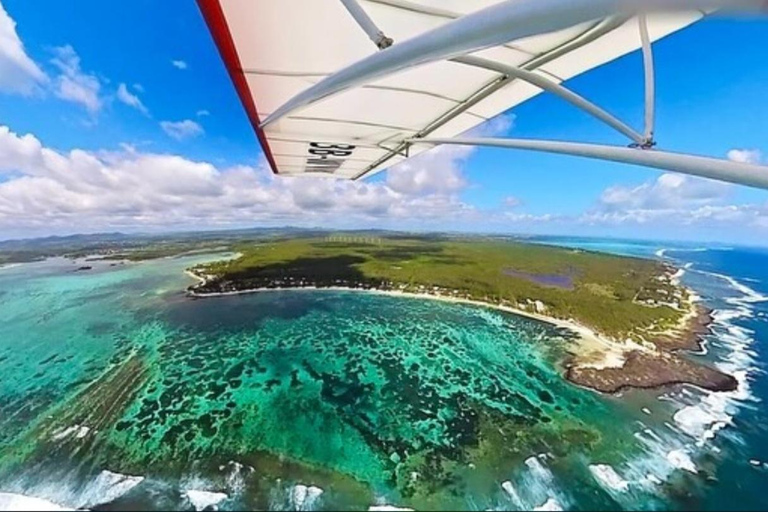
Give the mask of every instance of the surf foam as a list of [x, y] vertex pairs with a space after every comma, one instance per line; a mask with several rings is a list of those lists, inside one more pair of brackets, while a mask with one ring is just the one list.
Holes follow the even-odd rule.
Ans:
[[675, 467], [689, 472], [695, 474], [699, 473], [696, 466], [693, 462], [689, 454], [682, 449], [671, 450], [667, 455], [667, 460]]
[[316, 502], [323, 493], [323, 489], [315, 486], [308, 486], [301, 484], [296, 484], [291, 491], [291, 503], [295, 508], [297, 510], [313, 510]]
[[51, 436], [53, 440], [61, 440], [68, 437], [73, 436], [77, 439], [82, 439], [90, 433], [90, 427], [78, 425], [74, 425], [69, 427], [62, 429], [56, 432]]
[[117, 499], [127, 493], [143, 481], [145, 477], [125, 475], [107, 470], [103, 470], [93, 481], [89, 482], [79, 496], [78, 503], [79, 508], [89, 508], [108, 503]]
[[22, 494], [8, 493], [0, 492], [0, 510], [3, 511], [70, 511], [76, 509], [70, 508], [66, 508], [45, 499], [28, 496]]
[[196, 490], [189, 489], [189, 490], [184, 491], [183, 495], [188, 499], [197, 512], [212, 508], [216, 510], [219, 503], [227, 499], [228, 495], [224, 493]]
[[511, 481], [506, 481], [501, 484], [502, 489], [504, 490], [511, 500], [515, 507], [522, 509], [526, 508], [525, 507], [520, 497]]
[[626, 492], [629, 488], [629, 482], [621, 477], [614, 469], [612, 466], [604, 464], [589, 465], [589, 469], [593, 476], [601, 485], [604, 488], [610, 492]]
[[[567, 495], [559, 488], [552, 472], [544, 463], [549, 457], [545, 454], [530, 457], [525, 460], [523, 470], [514, 481], [505, 481], [501, 485], [509, 500], [502, 509], [508, 509], [510, 504], [516, 508], [524, 510], [562, 510], [562, 506], [567, 506], [569, 501]], [[556, 505], [561, 508], [541, 508]]]
[[545, 503], [537, 507], [534, 507], [533, 510], [535, 512], [558, 511], [563, 511], [564, 509], [557, 500], [553, 498], [549, 498]]

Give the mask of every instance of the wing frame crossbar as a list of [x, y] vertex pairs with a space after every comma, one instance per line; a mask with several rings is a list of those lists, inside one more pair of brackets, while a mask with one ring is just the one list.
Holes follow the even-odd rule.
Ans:
[[[604, 109], [553, 80], [541, 74], [518, 67], [471, 55], [458, 56], [450, 61], [499, 73], [509, 78], [519, 79], [557, 96], [609, 126], [631, 140], [633, 145], [647, 147], [653, 144], [653, 62], [650, 38], [645, 15], [640, 15], [639, 21], [645, 64], [646, 103], [645, 134], [640, 133]], [[381, 51], [394, 43], [359, 4], [357, 0], [340, 0], [361, 28]], [[382, 47], [381, 41], [386, 41], [386, 46]]]
[[655, 71], [653, 50], [648, 25], [647, 14], [639, 14], [638, 19], [643, 59], [645, 89], [644, 138], [642, 146], [647, 147], [651, 147], [655, 145], [655, 97], [656, 93], [655, 78]]
[[[768, 189], [768, 168], [758, 165], [739, 163], [721, 159], [655, 150], [655, 75], [652, 45], [645, 14], [637, 12], [643, 59], [645, 94], [644, 127], [642, 135], [600, 107], [563, 86], [558, 82], [529, 70], [467, 55], [472, 53], [517, 39], [555, 30], [597, 19], [607, 19], [622, 12], [629, 5], [629, 0], [508, 0], [456, 20], [395, 46], [355, 0], [340, 0], [347, 10], [381, 51], [327, 77], [297, 95], [277, 109], [260, 124], [261, 129], [297, 110], [340, 92], [411, 67], [439, 60], [447, 60], [492, 70], [502, 74], [474, 95], [483, 99], [506, 85], [510, 79], [519, 79], [557, 95], [615, 129], [634, 142], [628, 147], [546, 140], [483, 138], [431, 138], [429, 127], [402, 142], [392, 153], [397, 154], [415, 144], [446, 144], [503, 147], [577, 156], [654, 168], [759, 188]], [[723, 5], [726, 0], [679, 0], [682, 7]], [[732, 0], [734, 4], [750, 7], [762, 6], [762, 0]], [[469, 98], [456, 110], [464, 111], [474, 103]], [[655, 7], [666, 4], [661, 0], [648, 0]], [[358, 179], [368, 174], [367, 170], [353, 179]]]
[[407, 139], [410, 144], [449, 145], [463, 145], [525, 150], [581, 157], [653, 168], [698, 177], [712, 179], [762, 189], [768, 189], [768, 166], [734, 162], [729, 160], [637, 147], [628, 147], [547, 140], [481, 137], [477, 138], [429, 138]]
[[393, 42], [392, 38], [386, 36], [384, 32], [380, 29], [360, 5], [357, 0], [340, 0], [349, 13], [380, 51], [392, 46]]
[[[416, 66], [469, 54], [517, 40], [567, 28], [580, 24], [628, 12], [636, 14], [637, 0], [504, 0], [452, 21], [358, 61], [338, 71], [299, 93], [278, 108], [260, 124], [263, 129], [294, 111], [310, 105], [343, 91]], [[676, 0], [674, 7], [679, 10], [708, 8], [728, 5], [733, 8], [764, 8], [764, 0]], [[643, 0], [643, 11], [670, 7], [669, 0]], [[354, 6], [364, 13], [358, 4], [350, 1], [349, 5]]]

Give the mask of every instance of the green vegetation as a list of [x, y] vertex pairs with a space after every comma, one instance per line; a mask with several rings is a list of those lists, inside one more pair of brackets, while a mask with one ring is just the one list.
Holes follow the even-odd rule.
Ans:
[[209, 277], [208, 282], [195, 288], [198, 293], [212, 293], [261, 288], [304, 286], [373, 288], [445, 295], [507, 305], [562, 318], [572, 318], [604, 334], [621, 339], [651, 330], [660, 330], [675, 324], [682, 315], [681, 306], [686, 294], [671, 283], [671, 269], [658, 262], [555, 247], [487, 238], [450, 239], [397, 237], [341, 239], [337, 237], [292, 239], [234, 246], [243, 255], [236, 260], [214, 263], [194, 270]]

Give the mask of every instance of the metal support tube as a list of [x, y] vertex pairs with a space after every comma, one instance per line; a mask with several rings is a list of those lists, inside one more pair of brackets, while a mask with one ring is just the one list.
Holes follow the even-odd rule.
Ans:
[[645, 113], [644, 146], [649, 147], [654, 144], [655, 118], [655, 81], [654, 58], [648, 27], [647, 18], [646, 14], [641, 14], [638, 18], [639, 22], [640, 34], [642, 42], [642, 50], [644, 62], [645, 90]]
[[393, 44], [393, 40], [385, 35], [377, 26], [356, 0], [341, 0], [343, 5], [368, 36], [380, 50], [386, 49]]
[[646, 139], [639, 133], [603, 109], [561, 85], [539, 74], [519, 68], [502, 64], [487, 59], [471, 56], [465, 56], [451, 59], [456, 62], [498, 72], [502, 74], [523, 80], [556, 95], [580, 109], [584, 111], [610, 126], [626, 136], [636, 143], [642, 145]]
[[635, 149], [612, 146], [540, 140], [485, 138], [425, 138], [423, 139], [408, 139], [410, 143], [467, 145], [474, 146], [486, 146], [527, 150], [584, 157], [642, 166], [695, 176], [712, 179], [768, 190], [768, 166], [763, 166], [733, 162], [726, 160], [646, 149]]
[[[636, 12], [640, 8], [647, 10], [670, 8], [670, 0], [559, 0], [505, 0], [443, 25], [363, 59], [337, 72], [295, 96], [272, 113], [261, 125], [262, 129], [299, 108], [304, 107], [347, 89], [354, 87], [414, 66], [452, 58], [507, 43], [511, 41], [567, 28], [586, 22], [603, 18], [620, 13]], [[677, 10], [724, 5], [730, 8], [761, 8], [765, 0], [677, 0], [672, 7]]]

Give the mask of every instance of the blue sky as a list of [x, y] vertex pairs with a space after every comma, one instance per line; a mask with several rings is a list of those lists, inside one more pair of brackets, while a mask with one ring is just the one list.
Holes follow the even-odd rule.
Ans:
[[[0, 50], [0, 120], [0, 187], [0, 238], [105, 230], [144, 231], [296, 224], [342, 227], [378, 227], [696, 239], [764, 245], [768, 242], [768, 192], [664, 175], [657, 171], [567, 157], [494, 149], [453, 149], [420, 159], [410, 168], [383, 173], [362, 184], [275, 180], [264, 169], [260, 149], [194, 1], [188, 0], [137, 0], [119, 3], [90, 0], [39, 3], [22, 0], [0, 0], [4, 17], [13, 21], [24, 62], [12, 42]], [[713, 17], [655, 44], [658, 79], [657, 138], [661, 147], [704, 155], [739, 158], [766, 164], [768, 157], [768, 17], [754, 20]], [[508, 113], [506, 133], [512, 136], [624, 144], [612, 131], [557, 98], [544, 94]], [[633, 54], [569, 81], [567, 85], [635, 126], [641, 126], [643, 89], [640, 54]]]

